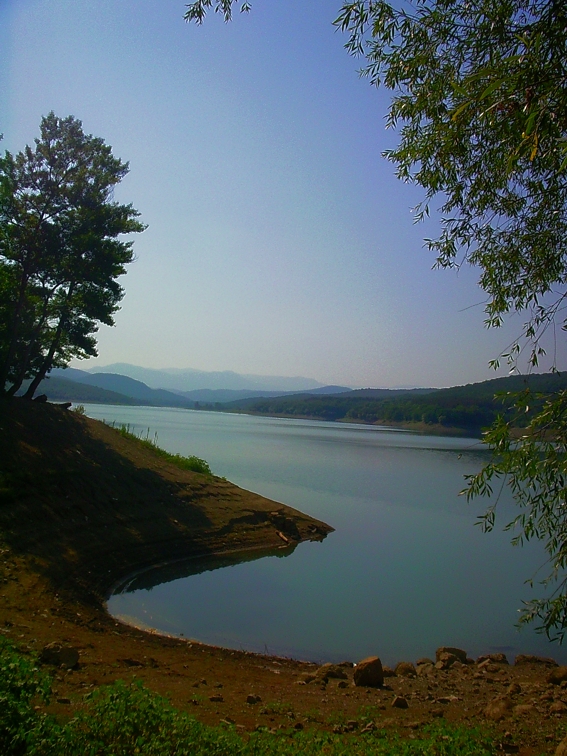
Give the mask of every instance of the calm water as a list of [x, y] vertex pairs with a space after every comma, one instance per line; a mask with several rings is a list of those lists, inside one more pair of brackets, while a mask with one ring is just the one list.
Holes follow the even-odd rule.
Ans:
[[[567, 652], [531, 631], [514, 629], [522, 599], [531, 598], [531, 589], [523, 584], [545, 560], [539, 544], [513, 549], [505, 532], [484, 534], [473, 524], [485, 505], [480, 501], [469, 504], [459, 495], [465, 474], [477, 471], [486, 458], [476, 440], [425, 436], [365, 426], [266, 418], [171, 409], [86, 405], [89, 416], [130, 424], [136, 430], [157, 431], [159, 444], [168, 450], [205, 458], [215, 472], [248, 489], [298, 508], [332, 525], [336, 530], [322, 543], [303, 543], [288, 558], [269, 557], [216, 569], [214, 562], [203, 566], [204, 572], [158, 584], [150, 590], [136, 590], [115, 595], [108, 602], [109, 610], [118, 617], [164, 631], [213, 644], [316, 660], [356, 660], [375, 653], [387, 663], [433, 654], [438, 645], [457, 645], [473, 655], [502, 650], [511, 657], [520, 652], [550, 655], [567, 662]], [[509, 498], [499, 504], [501, 528], [515, 512]], [[147, 585], [159, 579], [146, 575]]]

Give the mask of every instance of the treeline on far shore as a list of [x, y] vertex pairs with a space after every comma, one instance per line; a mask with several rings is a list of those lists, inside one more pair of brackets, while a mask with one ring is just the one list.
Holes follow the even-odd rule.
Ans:
[[[530, 406], [532, 411], [542, 406], [546, 397], [567, 389], [567, 374], [552, 373], [526, 376], [511, 376], [453, 388], [432, 390], [424, 395], [409, 391], [405, 394], [396, 392], [395, 396], [375, 399], [357, 395], [356, 390], [345, 395], [325, 396], [302, 396], [248, 399], [210, 407], [218, 410], [247, 412], [268, 415], [309, 418], [333, 421], [346, 421], [378, 424], [383, 423], [404, 423], [434, 425], [477, 432], [488, 426], [500, 415], [511, 420], [520, 427], [528, 423], [531, 412], [516, 417], [513, 405], [517, 392], [531, 391]], [[209, 407], [201, 405], [204, 410]]]

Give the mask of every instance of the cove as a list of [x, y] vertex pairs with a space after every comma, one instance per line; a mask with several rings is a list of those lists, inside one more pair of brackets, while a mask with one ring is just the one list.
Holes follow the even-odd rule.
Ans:
[[510, 534], [501, 531], [516, 511], [507, 493], [500, 498], [496, 532], [484, 535], [474, 523], [489, 502], [478, 500], [470, 504], [457, 495], [464, 485], [463, 475], [476, 472], [487, 458], [479, 440], [422, 435], [367, 426], [157, 408], [86, 405], [88, 416], [129, 424], [135, 430], [157, 432], [159, 444], [170, 451], [201, 456], [209, 462], [214, 472], [249, 490], [290, 505], [329, 523], [336, 530], [321, 543], [302, 543], [292, 550], [239, 561], [237, 557], [163, 566], [134, 577], [108, 600], [108, 610], [115, 616], [138, 625], [216, 645], [320, 661], [356, 660], [375, 653], [387, 664], [432, 655], [439, 645], [457, 645], [472, 655], [503, 650], [511, 660], [518, 653], [542, 654], [566, 663], [567, 652], [530, 628], [515, 629], [521, 601], [542, 594], [538, 585], [532, 590], [523, 582], [534, 575], [545, 559], [540, 543], [531, 543], [521, 548], [510, 546]]

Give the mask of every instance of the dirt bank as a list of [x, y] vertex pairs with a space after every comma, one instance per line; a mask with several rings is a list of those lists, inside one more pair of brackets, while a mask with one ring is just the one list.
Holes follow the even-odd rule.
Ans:
[[[529, 755], [553, 750], [567, 728], [565, 685], [546, 682], [551, 667], [541, 663], [511, 665], [499, 663], [457, 664], [447, 669], [426, 668], [418, 677], [390, 676], [381, 689], [354, 687], [351, 668], [345, 667], [348, 680], [307, 681], [302, 675], [315, 669], [308, 663], [234, 651], [153, 635], [117, 623], [104, 612], [104, 602], [109, 587], [136, 569], [170, 559], [209, 555], [220, 551], [293, 548], [299, 539], [323, 538], [331, 528], [292, 509], [243, 490], [223, 480], [182, 471], [100, 423], [54, 406], [0, 401], [0, 631], [25, 650], [38, 651], [51, 641], [64, 642], [80, 650], [79, 666], [73, 670], [54, 670], [56, 695], [50, 710], [66, 715], [79, 706], [86, 690], [114, 680], [138, 678], [205, 722], [232, 721], [244, 731], [259, 726], [291, 726], [347, 729], [367, 727], [372, 722], [409, 736], [437, 717], [469, 724], [489, 723], [506, 751]], [[499, 721], [485, 718], [487, 704], [501, 695], [507, 699]], [[408, 708], [392, 707], [395, 695], [405, 698]], [[424, 654], [435, 656], [435, 649], [424, 649]], [[262, 699], [248, 704], [248, 695]]]

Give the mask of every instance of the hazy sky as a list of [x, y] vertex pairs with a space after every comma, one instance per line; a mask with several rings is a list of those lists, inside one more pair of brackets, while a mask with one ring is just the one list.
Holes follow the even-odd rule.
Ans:
[[135, 242], [136, 261], [122, 280], [126, 293], [114, 329], [100, 329], [98, 365], [121, 361], [149, 367], [184, 367], [274, 375], [304, 375], [325, 382], [357, 386], [448, 385], [495, 377], [486, 365], [521, 331], [522, 319], [491, 333], [483, 327], [482, 293], [476, 286], [477, 272], [470, 268], [459, 272], [436, 271], [421, 239], [436, 234], [436, 221], [414, 226], [410, 210], [421, 198], [420, 189], [400, 183], [380, 152], [396, 143], [396, 134], [383, 128], [389, 93], [374, 89], [356, 73], [361, 64], [343, 50], [344, 37], [331, 26], [341, 0], [255, 0], [251, 14], [238, 16], [228, 25], [212, 13], [201, 28], [183, 22], [184, 0], [0, 0], [0, 124], [4, 149], [18, 151], [37, 136], [41, 116], [52, 110], [61, 117], [71, 114], [82, 120], [85, 131], [104, 138], [132, 169], [115, 194], [118, 200], [134, 204], [149, 227]]

